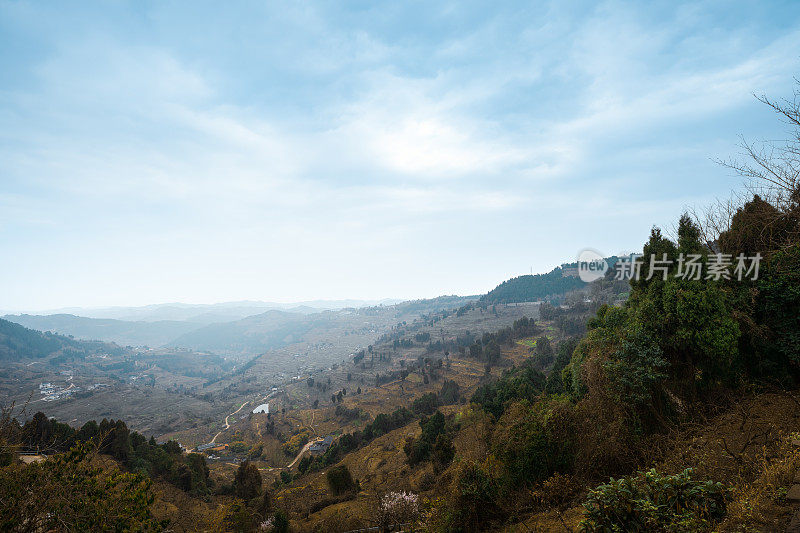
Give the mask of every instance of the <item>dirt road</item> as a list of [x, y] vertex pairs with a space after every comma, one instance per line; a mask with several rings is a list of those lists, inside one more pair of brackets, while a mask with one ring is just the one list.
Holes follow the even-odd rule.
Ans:
[[250, 403], [250, 400], [242, 404], [237, 410], [230, 414], [225, 417], [225, 428], [216, 434], [210, 442], [212, 443], [216, 443], [216, 439], [225, 431], [230, 428], [229, 417], [230, 417], [240, 412], [246, 405]]

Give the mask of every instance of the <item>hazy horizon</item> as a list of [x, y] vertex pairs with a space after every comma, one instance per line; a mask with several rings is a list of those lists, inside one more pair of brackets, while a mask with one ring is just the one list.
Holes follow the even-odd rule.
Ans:
[[248, 300], [213, 302], [159, 302], [140, 305], [76, 306], [69, 306], [54, 308], [26, 309], [0, 309], [0, 315], [19, 314], [71, 314], [75, 312], [92, 312], [121, 310], [136, 310], [153, 309], [165, 307], [212, 308], [218, 307], [222, 308], [235, 306], [261, 308], [272, 307], [276, 309], [282, 309], [289, 310], [300, 307], [314, 307], [321, 310], [330, 309], [341, 309], [351, 305], [364, 306], [399, 303], [408, 300], [393, 298], [385, 298], [374, 300], [350, 299], [321, 299], [298, 301], [270, 301]]
[[0, 309], [141, 306], [154, 302], [301, 301], [324, 299], [415, 299], [447, 294], [482, 294], [515, 275], [546, 272], [590, 246], [607, 254], [641, 247], [653, 223], [668, 229], [686, 206], [707, 204], [740, 182], [712, 160], [736, 156], [739, 133], [755, 140], [785, 138], [785, 132], [753, 94], [790, 95], [800, 63], [800, 4], [622, 3], [469, 5], [464, 3], [384, 5], [220, 6], [212, 3], [83, 3], [77, 6], [0, 1], [0, 130]]

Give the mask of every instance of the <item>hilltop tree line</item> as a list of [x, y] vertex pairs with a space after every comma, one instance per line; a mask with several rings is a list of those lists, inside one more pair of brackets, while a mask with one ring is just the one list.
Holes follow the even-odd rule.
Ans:
[[[122, 420], [104, 419], [99, 423], [93, 420], [86, 423], [79, 429], [46, 417], [42, 412], [38, 412], [24, 424], [20, 424], [14, 419], [8, 423], [3, 436], [7, 451], [21, 449], [47, 454], [64, 453], [80, 444], [95, 443], [100, 454], [111, 456], [131, 471], [139, 473], [151, 478], [160, 478], [191, 494], [208, 495], [213, 487], [213, 482], [209, 477], [209, 470], [203, 455], [190, 453], [185, 455], [177, 442], [169, 441], [159, 445], [152, 436], [149, 440], [137, 432], [129, 430]], [[12, 455], [6, 454], [5, 465], [10, 463]]]

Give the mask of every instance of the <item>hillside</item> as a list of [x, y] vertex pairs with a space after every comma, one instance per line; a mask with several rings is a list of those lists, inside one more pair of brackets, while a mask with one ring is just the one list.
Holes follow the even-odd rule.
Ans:
[[274, 310], [230, 322], [210, 324], [180, 336], [169, 343], [170, 346], [211, 351], [222, 353], [259, 353], [295, 342], [313, 327], [322, 327], [330, 321], [330, 313], [319, 313], [310, 315]]
[[191, 331], [199, 328], [200, 324], [182, 321], [128, 321], [112, 319], [99, 319], [77, 316], [69, 314], [45, 315], [22, 315], [8, 315], [2, 318], [24, 326], [42, 331], [50, 331], [64, 335], [69, 335], [82, 339], [112, 342], [122, 345], [159, 347]]
[[480, 298], [481, 302], [492, 304], [497, 303], [529, 302], [541, 300], [554, 296], [561, 296], [569, 292], [587, 286], [580, 278], [572, 276], [565, 277], [560, 266], [550, 272], [545, 274], [526, 275], [515, 277], [503, 282], [495, 288]]
[[100, 343], [75, 340], [65, 336], [33, 330], [7, 320], [0, 319], [0, 360], [13, 361], [28, 359], [40, 359], [61, 352], [65, 352], [85, 354], [95, 350], [101, 346], [107, 349], [119, 350], [119, 347], [114, 347]]

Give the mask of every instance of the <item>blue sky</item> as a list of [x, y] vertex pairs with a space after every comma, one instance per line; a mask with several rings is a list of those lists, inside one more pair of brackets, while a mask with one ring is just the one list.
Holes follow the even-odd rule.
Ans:
[[589, 246], [610, 254], [639, 248], [653, 225], [670, 226], [685, 206], [703, 205], [739, 186], [739, 180], [712, 160], [736, 155], [739, 134], [751, 139], [783, 138], [785, 129], [752, 95], [791, 96], [800, 67], [800, 2], [752, 2], [540, 2], [368, 2], [290, 3], [264, 2], [43, 2], [0, 1], [0, 309], [43, 309], [64, 306], [135, 305], [170, 301], [207, 302], [247, 299], [294, 301], [316, 298], [408, 298], [484, 292], [510, 276], [548, 270]]

